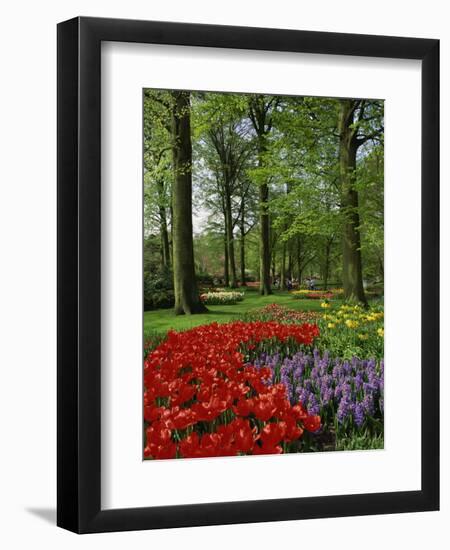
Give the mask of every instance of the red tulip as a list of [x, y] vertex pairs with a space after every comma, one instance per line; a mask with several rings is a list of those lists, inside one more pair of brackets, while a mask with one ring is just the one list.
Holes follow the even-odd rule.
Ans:
[[320, 416], [309, 416], [303, 420], [303, 424], [306, 430], [310, 432], [315, 432], [319, 429], [321, 425], [321, 421]]
[[144, 363], [144, 418], [148, 424], [144, 454], [145, 458], [162, 458], [236, 455], [242, 453], [266, 454], [282, 452], [281, 442], [291, 442], [301, 437], [303, 430], [316, 431], [320, 426], [320, 417], [309, 417], [301, 405], [290, 406], [284, 384], [271, 385], [271, 369], [244, 364], [243, 350], [255, 349], [259, 343], [266, 340], [310, 345], [319, 333], [316, 324], [288, 325], [272, 321], [247, 323], [238, 321], [232, 323], [203, 325], [184, 332], [169, 331], [165, 340], [146, 356]]

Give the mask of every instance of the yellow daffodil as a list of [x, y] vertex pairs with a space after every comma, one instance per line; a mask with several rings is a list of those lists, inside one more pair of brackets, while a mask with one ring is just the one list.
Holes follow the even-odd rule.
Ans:
[[382, 328], [378, 328], [377, 332], [378, 336], [383, 337], [384, 335], [384, 329]]
[[331, 305], [327, 302], [323, 302], [320, 304], [322, 308], [329, 308], [330, 306]]
[[331, 328], [335, 328], [335, 324], [330, 322], [330, 323], [327, 324], [328, 328], [333, 329]]

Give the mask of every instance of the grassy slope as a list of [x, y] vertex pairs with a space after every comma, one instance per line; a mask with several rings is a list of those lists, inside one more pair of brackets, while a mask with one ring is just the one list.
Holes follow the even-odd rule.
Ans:
[[235, 305], [229, 306], [220, 305], [216, 306], [208, 306], [209, 312], [204, 314], [174, 316], [172, 309], [150, 311], [144, 312], [144, 334], [151, 332], [165, 332], [169, 329], [182, 330], [216, 321], [221, 323], [231, 321], [252, 310], [263, 307], [268, 304], [275, 303], [293, 309], [307, 311], [315, 310], [316, 311], [321, 310], [320, 304], [322, 300], [304, 300], [296, 299], [286, 291], [279, 291], [270, 296], [260, 296], [256, 290], [252, 289], [247, 289], [245, 299]]

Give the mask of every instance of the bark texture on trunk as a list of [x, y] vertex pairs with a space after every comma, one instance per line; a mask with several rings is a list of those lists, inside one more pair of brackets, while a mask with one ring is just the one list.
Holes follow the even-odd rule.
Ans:
[[[269, 199], [269, 186], [267, 181], [261, 181], [259, 184], [259, 219], [260, 241], [259, 259], [260, 263], [260, 292], [263, 296], [272, 294], [270, 276], [270, 263], [271, 259], [270, 240], [270, 223], [268, 203]], [[267, 137], [271, 130], [272, 126], [272, 122], [270, 113], [270, 108], [276, 105], [275, 97], [269, 100], [262, 97], [255, 97], [250, 100], [249, 116], [251, 120], [257, 136], [258, 150], [258, 166], [263, 169], [265, 162], [265, 154], [267, 149], [266, 142]]]
[[236, 289], [237, 285], [236, 266], [234, 248], [233, 222], [232, 218], [231, 195], [228, 189], [225, 196], [226, 214], [227, 221], [226, 222], [226, 228], [228, 256], [230, 269], [230, 281], [229, 286]]
[[330, 271], [331, 255], [331, 253], [332, 239], [327, 239], [325, 249], [325, 253], [324, 270], [323, 274], [324, 286], [324, 290], [328, 290], [328, 283]]
[[301, 251], [301, 240], [300, 236], [297, 236], [296, 241], [296, 254], [297, 274], [298, 282], [299, 286], [301, 285], [302, 281], [302, 272]]
[[174, 177], [172, 201], [173, 217], [173, 263], [175, 306], [175, 314], [192, 314], [207, 311], [199, 296], [195, 274], [193, 242], [192, 209], [192, 151], [190, 121], [190, 101], [189, 92], [173, 92], [172, 129], [174, 145], [173, 151], [174, 171]]
[[276, 277], [276, 253], [275, 249], [273, 249], [272, 254], [272, 264], [271, 268], [272, 272], [272, 280], [275, 281]]
[[341, 211], [343, 215], [343, 233], [342, 237], [343, 257], [343, 277], [344, 297], [348, 300], [367, 304], [363, 286], [361, 245], [359, 225], [360, 227], [358, 194], [355, 183], [356, 167], [356, 155], [358, 147], [356, 131], [354, 124], [355, 100], [340, 100], [339, 125], [340, 142], [339, 147], [339, 161], [341, 188]]
[[263, 295], [268, 295], [272, 294], [270, 279], [270, 225], [268, 209], [268, 201], [269, 189], [267, 183], [262, 183], [259, 188], [259, 204], [260, 244], [260, 293]]
[[228, 288], [230, 284], [229, 269], [229, 255], [228, 253], [229, 249], [228, 247], [227, 232], [225, 228], [224, 239], [224, 285]]
[[162, 264], [162, 268], [169, 268], [171, 260], [168, 229], [167, 221], [166, 208], [164, 205], [164, 181], [159, 179], [158, 184], [158, 192], [160, 204], [159, 205], [160, 230], [161, 236]]
[[285, 282], [286, 278], [286, 244], [287, 243], [283, 242], [280, 269], [280, 290], [285, 290], [286, 286]]
[[[268, 184], [264, 182], [259, 184], [259, 215], [260, 237], [260, 247], [259, 251], [260, 269], [260, 291], [261, 295], [268, 295], [272, 294], [270, 278], [270, 223], [268, 206], [269, 202], [269, 188]], [[258, 163], [260, 168], [264, 166], [264, 155], [266, 150], [265, 143], [265, 135], [260, 135], [258, 140], [259, 158]]]
[[241, 274], [240, 276], [241, 282], [241, 286], [246, 286], [245, 259], [245, 226], [244, 207], [242, 207], [242, 213], [240, 223], [240, 270]]

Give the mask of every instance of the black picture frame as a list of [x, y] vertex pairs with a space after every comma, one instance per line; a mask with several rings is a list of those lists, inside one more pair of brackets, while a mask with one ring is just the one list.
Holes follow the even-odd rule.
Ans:
[[[194, 24], [78, 17], [58, 24], [58, 133], [58, 296], [57, 513], [57, 525], [75, 532], [85, 533], [240, 523], [438, 510], [439, 506], [439, 40]], [[101, 418], [100, 411], [101, 377], [100, 359], [101, 323], [100, 221], [101, 203], [100, 181], [101, 75], [100, 49], [102, 41], [110, 41], [297, 52], [422, 60], [422, 192], [422, 243], [421, 336], [422, 346], [421, 369], [421, 490], [413, 491], [231, 502], [101, 510]]]

